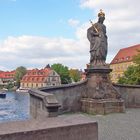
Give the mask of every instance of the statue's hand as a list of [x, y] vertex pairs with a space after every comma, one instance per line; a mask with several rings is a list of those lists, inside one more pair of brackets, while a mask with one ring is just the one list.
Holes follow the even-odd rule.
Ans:
[[93, 32], [93, 36], [99, 36], [99, 33], [95, 32]]

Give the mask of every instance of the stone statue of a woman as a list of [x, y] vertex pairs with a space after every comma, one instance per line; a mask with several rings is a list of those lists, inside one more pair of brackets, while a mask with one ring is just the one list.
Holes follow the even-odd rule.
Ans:
[[87, 37], [90, 42], [90, 66], [92, 67], [97, 66], [101, 66], [105, 65], [106, 58], [107, 54], [107, 42], [106, 27], [103, 23], [105, 19], [105, 15], [102, 11], [101, 9], [100, 12], [98, 15], [98, 22], [94, 24], [92, 24], [92, 25], [87, 31]]

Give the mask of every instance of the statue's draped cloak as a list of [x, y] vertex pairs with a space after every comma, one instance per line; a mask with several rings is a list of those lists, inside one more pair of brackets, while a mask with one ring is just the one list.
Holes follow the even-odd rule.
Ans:
[[[108, 46], [107, 41], [106, 30], [106, 26], [104, 24], [100, 23], [96, 22], [98, 23], [96, 23], [87, 30], [87, 37], [90, 42], [90, 63], [94, 63], [95, 61], [99, 61], [105, 63], [107, 54], [107, 44]], [[97, 31], [98, 29], [98, 33]]]

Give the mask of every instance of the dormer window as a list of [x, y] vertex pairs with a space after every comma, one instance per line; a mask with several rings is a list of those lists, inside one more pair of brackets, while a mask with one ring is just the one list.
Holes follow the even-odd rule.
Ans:
[[129, 60], [130, 56], [128, 56], [127, 55], [126, 60]]

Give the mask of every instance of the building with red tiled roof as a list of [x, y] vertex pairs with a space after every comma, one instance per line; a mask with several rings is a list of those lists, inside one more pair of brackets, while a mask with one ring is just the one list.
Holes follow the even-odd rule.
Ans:
[[8, 83], [14, 83], [14, 79], [15, 71], [9, 71], [3, 72], [5, 71], [0, 71], [0, 85], [3, 86], [8, 85]]
[[140, 50], [140, 44], [139, 44], [137, 45], [136, 45], [129, 47], [121, 49], [119, 51], [115, 57], [113, 59], [110, 64], [110, 68], [113, 70], [111, 74], [111, 78], [112, 82], [116, 83], [118, 81], [119, 77], [123, 76], [124, 71], [126, 71], [128, 67], [128, 66], [133, 65], [134, 65], [133, 61], [133, 57], [138, 54], [138, 50]]
[[28, 70], [26, 74], [27, 75], [24, 75], [22, 79], [20, 84], [21, 88], [37, 88], [51, 86], [55, 86], [53, 85], [57, 86], [61, 84], [60, 76], [53, 70], [51, 68], [47, 67], [43, 68], [45, 69], [40, 69], [40, 70], [38, 69]]
[[86, 78], [86, 74], [87, 73], [83, 72], [81, 74], [81, 80], [85, 80]]

